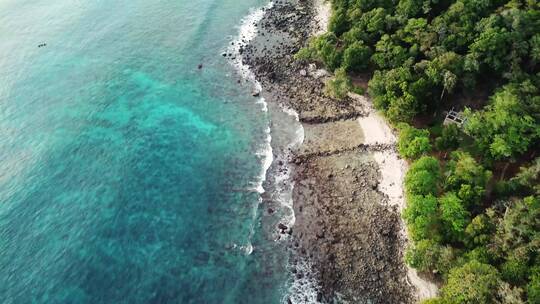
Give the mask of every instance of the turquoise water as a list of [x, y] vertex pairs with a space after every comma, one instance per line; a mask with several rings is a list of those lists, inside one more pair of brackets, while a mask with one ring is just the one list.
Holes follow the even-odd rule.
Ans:
[[261, 174], [262, 151], [265, 147], [268, 116], [251, 95], [251, 84], [239, 83], [233, 67], [220, 55], [237, 33], [240, 21], [252, 8], [264, 5], [265, 0], [161, 0], [76, 1], [72, 0], [2, 0], [0, 4], [0, 295], [1, 303], [276, 303], [283, 299], [285, 275], [281, 244], [271, 241], [262, 228], [260, 194], [254, 191]]

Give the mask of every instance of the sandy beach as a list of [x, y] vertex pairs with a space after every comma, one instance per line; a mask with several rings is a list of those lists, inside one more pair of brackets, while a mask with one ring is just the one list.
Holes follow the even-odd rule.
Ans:
[[[368, 115], [357, 119], [365, 135], [364, 140], [364, 144], [391, 144], [395, 148], [391, 149], [374, 152], [373, 156], [379, 168], [381, 175], [379, 183], [379, 190], [385, 194], [388, 198], [388, 203], [398, 208], [401, 214], [406, 206], [403, 185], [405, 175], [408, 168], [407, 162], [400, 157], [395, 149], [397, 138], [393, 131], [383, 117], [372, 107], [371, 103], [366, 97], [350, 93], [352, 97], [362, 100], [368, 110]], [[415, 269], [407, 266], [407, 276], [410, 284], [415, 288], [414, 292], [415, 299], [419, 301], [437, 296], [438, 287], [433, 283], [420, 277]], [[402, 222], [402, 232], [407, 238], [407, 233], [404, 222]]]

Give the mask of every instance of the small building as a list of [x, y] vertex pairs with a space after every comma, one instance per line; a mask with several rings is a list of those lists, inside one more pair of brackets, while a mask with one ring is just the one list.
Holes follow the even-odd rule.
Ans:
[[462, 127], [466, 120], [461, 114], [461, 112], [458, 112], [453, 109], [455, 108], [452, 108], [447, 114], [443, 123], [443, 125], [456, 124], [460, 127]]

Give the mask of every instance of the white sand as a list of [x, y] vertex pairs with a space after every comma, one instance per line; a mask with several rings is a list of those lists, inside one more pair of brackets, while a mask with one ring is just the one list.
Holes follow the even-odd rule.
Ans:
[[317, 0], [316, 4], [316, 10], [317, 12], [315, 16], [316, 25], [314, 29], [315, 30], [314, 34], [319, 35], [324, 34], [327, 30], [329, 22], [331, 15], [331, 6], [330, 1], [326, 0]]
[[401, 212], [405, 207], [405, 202], [403, 193], [402, 184], [407, 167], [406, 162], [398, 157], [395, 152], [385, 151], [380, 152], [375, 152], [374, 155], [375, 161], [378, 163], [382, 178], [379, 184], [379, 190], [388, 196], [390, 205], [396, 205]]
[[[397, 206], [400, 212], [405, 208], [405, 204], [403, 184], [404, 178], [408, 167], [406, 162], [393, 150], [386, 150], [373, 153], [374, 160], [378, 163], [381, 174], [381, 180], [379, 186], [379, 190], [388, 196], [390, 205]], [[366, 97], [351, 93], [349, 93], [349, 96], [356, 99], [364, 106], [367, 111], [368, 115], [360, 118], [358, 120], [364, 134], [364, 143], [369, 145], [380, 144], [397, 144], [397, 139], [385, 119], [374, 109], [369, 101]], [[407, 266], [408, 270], [407, 276], [409, 281], [416, 289], [416, 296], [419, 301], [437, 296], [438, 290], [436, 285], [419, 277], [416, 270]], [[406, 234], [404, 222], [402, 233]]]
[[[405, 206], [402, 183], [407, 169], [407, 163], [403, 160], [392, 150], [386, 150], [379, 152], [375, 152], [373, 156], [378, 164], [381, 172], [382, 178], [379, 185], [379, 189], [389, 197], [389, 203], [398, 207], [400, 212]], [[381, 115], [375, 111], [368, 100], [363, 96], [351, 93], [352, 97], [360, 101], [368, 112], [367, 116], [358, 118], [358, 121], [364, 134], [364, 143], [369, 145], [374, 144], [396, 144], [397, 140], [392, 130]]]
[[408, 271], [408, 279], [411, 284], [416, 287], [417, 292], [416, 295], [418, 302], [422, 300], [436, 297], [438, 294], [438, 287], [433, 283], [429, 281], [423, 279], [419, 277], [416, 270], [410, 267], [407, 267]]

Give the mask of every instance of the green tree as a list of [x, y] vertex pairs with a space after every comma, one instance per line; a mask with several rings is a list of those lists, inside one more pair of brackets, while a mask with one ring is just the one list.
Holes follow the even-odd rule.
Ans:
[[465, 242], [470, 248], [474, 248], [478, 246], [482, 246], [487, 245], [490, 241], [495, 231], [495, 226], [492, 220], [488, 216], [484, 214], [480, 214], [473, 218], [472, 220], [468, 225], [465, 230]]
[[431, 146], [429, 136], [429, 131], [424, 129], [417, 129], [405, 123], [398, 124], [398, 129], [400, 130], [398, 144], [398, 149], [400, 154], [404, 157], [410, 159], [415, 159], [422, 155], [428, 154], [431, 150]]
[[466, 251], [464, 255], [465, 261], [470, 261], [475, 260], [479, 262], [489, 264], [493, 263], [495, 260], [493, 255], [488, 248], [489, 247], [483, 246], [479, 246], [467, 251]]
[[[497, 232], [494, 239], [494, 245], [498, 251], [500, 256], [506, 256], [523, 249], [523, 252], [531, 254], [540, 250], [540, 199], [534, 196], [530, 196], [523, 199], [512, 199], [507, 203], [508, 205], [503, 217], [497, 225]], [[529, 260], [535, 256], [530, 255]]]
[[[540, 181], [540, 162], [533, 162], [509, 180], [503, 177], [515, 171], [503, 169], [495, 191], [491, 192], [492, 176], [487, 165], [498, 171], [501, 161], [520, 162], [533, 154], [540, 141], [540, 7], [537, 0], [331, 0], [333, 11], [328, 33], [311, 41], [308, 47], [298, 53], [297, 58], [323, 62], [336, 76], [326, 85], [327, 93], [338, 98], [344, 97], [352, 86], [345, 72], [357, 72], [375, 69], [368, 85], [368, 93], [377, 109], [381, 111], [391, 123], [437, 124], [440, 110], [455, 104], [467, 106], [468, 101], [475, 110], [465, 110], [466, 121], [461, 129], [454, 125], [447, 126], [433, 144], [445, 154], [461, 147], [472, 153], [454, 152], [442, 171], [438, 159], [426, 156], [431, 150], [430, 136], [426, 130], [402, 126], [398, 146], [400, 153], [406, 158], [415, 159], [405, 177], [406, 207], [403, 216], [413, 243], [406, 253], [406, 261], [417, 269], [437, 274], [446, 283], [440, 297], [427, 303], [478, 303], [519, 304], [528, 298], [529, 303], [540, 303], [540, 271], [533, 271], [540, 263], [539, 209]], [[492, 95], [484, 107], [483, 96]]]
[[459, 53], [465, 53], [470, 45], [478, 35], [475, 28], [480, 20], [494, 10], [497, 5], [497, 1], [489, 0], [459, 0], [454, 2], [443, 12], [433, 19], [432, 24], [434, 31], [440, 34], [439, 43], [441, 48]]
[[388, 69], [397, 68], [403, 65], [403, 64], [410, 56], [408, 50], [399, 44], [394, 41], [389, 35], [385, 34], [381, 38], [375, 45], [375, 52], [372, 57], [372, 61], [380, 68], [384, 69]]
[[532, 37], [531, 38], [529, 42], [530, 48], [530, 56], [534, 63], [540, 63], [540, 33], [538, 34], [537, 34]]
[[501, 272], [502, 278], [506, 281], [511, 283], [514, 285], [523, 285], [526, 281], [528, 277], [529, 267], [529, 258], [527, 255], [527, 253], [522, 250], [517, 250], [512, 252], [505, 262], [501, 266]]
[[360, 41], [373, 46], [384, 32], [386, 24], [387, 14], [385, 9], [379, 7], [361, 14], [356, 10], [351, 13], [350, 19], [352, 20], [353, 24], [350, 30], [344, 33], [342, 37], [346, 44], [349, 45], [355, 42]]
[[519, 173], [514, 177], [510, 179], [511, 187], [513, 190], [518, 191], [531, 195], [532, 194], [540, 195], [540, 157], [537, 157], [529, 166], [525, 166], [521, 167]]
[[439, 151], [448, 150], [452, 150], [456, 149], [459, 145], [460, 139], [460, 130], [456, 124], [451, 124], [444, 126], [441, 136], [435, 139], [435, 146]]
[[415, 80], [410, 67], [401, 67], [386, 71], [376, 71], [369, 82], [368, 91], [374, 102], [376, 108], [383, 111], [391, 122], [408, 122], [426, 106], [422, 101], [427, 98], [429, 89], [429, 84], [422, 79]]
[[387, 117], [393, 122], [404, 122], [411, 121], [414, 116], [420, 111], [416, 109], [420, 105], [415, 97], [415, 96], [406, 91], [405, 91], [402, 96], [395, 98], [386, 112]]
[[357, 9], [361, 12], [367, 12], [373, 9], [378, 8], [384, 8], [388, 10], [392, 10], [395, 6], [395, 1], [393, 0], [356, 0], [354, 1], [345, 1], [346, 3], [350, 3], [350, 9], [353, 10]]
[[426, 272], [431, 271], [435, 269], [439, 259], [440, 255], [441, 247], [436, 241], [428, 239], [424, 239], [414, 243], [413, 245], [409, 247], [405, 255], [405, 260], [409, 265], [422, 272]]
[[540, 102], [538, 98], [520, 94], [516, 86], [507, 86], [502, 90], [494, 95], [490, 104], [484, 110], [476, 112], [466, 111], [466, 116], [468, 120], [465, 126], [465, 131], [476, 140], [479, 147], [488, 155], [496, 159], [513, 158], [527, 151], [530, 146], [540, 138], [540, 126], [538, 112], [534, 114], [538, 107], [537, 102]]
[[372, 52], [370, 48], [366, 46], [361, 42], [355, 42], [347, 47], [344, 52], [342, 66], [344, 68], [348, 71], [352, 71], [359, 72], [367, 69]]
[[423, 196], [421, 195], [412, 195], [407, 197], [407, 206], [404, 211], [404, 218], [408, 226], [409, 232], [413, 240], [430, 239], [440, 240], [438, 232], [439, 227], [438, 203], [437, 198], [432, 195]]
[[428, 30], [428, 23], [427, 19], [423, 18], [412, 18], [408, 19], [407, 23], [403, 29], [397, 31], [397, 35], [399, 39], [411, 45], [417, 44], [421, 44], [425, 38], [426, 33]]
[[424, 4], [424, 0], [399, 0], [397, 8], [397, 13], [406, 18], [411, 18], [416, 16], [421, 12], [423, 11]]
[[527, 286], [527, 289], [528, 303], [532, 304], [534, 303], [535, 304], [540, 303], [540, 266], [536, 266], [536, 267], [532, 269], [531, 274], [529, 278], [529, 282]]
[[506, 282], [502, 282], [499, 287], [497, 291], [498, 297], [497, 301], [494, 303], [501, 304], [526, 304], [523, 300], [523, 289], [519, 287], [513, 287]]
[[503, 73], [508, 67], [508, 63], [510, 60], [512, 41], [512, 36], [505, 27], [493, 27], [489, 25], [486, 25], [483, 31], [473, 44], [470, 47], [470, 51], [476, 59], [498, 72]]
[[456, 194], [452, 192], [448, 192], [443, 196], [439, 199], [439, 203], [441, 211], [441, 219], [445, 225], [447, 238], [453, 241], [460, 241], [464, 240], [464, 236], [465, 230], [470, 221], [470, 214], [465, 207], [463, 202]]
[[340, 35], [347, 31], [349, 26], [349, 24], [347, 18], [347, 13], [346, 9], [342, 8], [338, 8], [333, 11], [333, 12], [330, 18], [329, 23], [329, 31], [335, 33], [336, 35]]
[[456, 151], [452, 153], [451, 158], [447, 165], [445, 185], [445, 189], [449, 191], [455, 191], [460, 199], [462, 199], [467, 206], [478, 204], [485, 192], [486, 186], [491, 178], [492, 174], [489, 170], [485, 170], [484, 167], [477, 163], [475, 159], [468, 153], [461, 151]]
[[451, 270], [447, 283], [441, 290], [442, 297], [445, 303], [453, 303], [457, 304], [466, 303], [474, 304], [481, 303], [493, 303], [495, 299], [497, 289], [499, 288], [501, 281], [497, 269], [490, 265], [481, 263], [477, 261], [470, 261], [462, 266]]
[[423, 156], [412, 164], [407, 173], [405, 179], [405, 188], [408, 195], [436, 195], [438, 191], [438, 186], [441, 174], [439, 162], [435, 157]]

